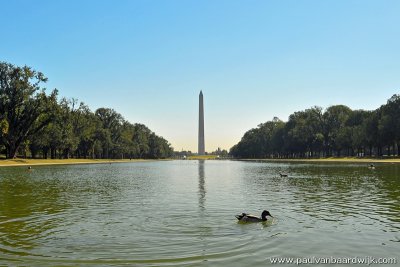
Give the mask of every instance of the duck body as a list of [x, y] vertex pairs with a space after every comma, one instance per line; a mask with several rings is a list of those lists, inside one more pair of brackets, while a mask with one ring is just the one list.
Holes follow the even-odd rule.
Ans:
[[371, 164], [367, 167], [370, 169], [375, 169], [375, 168], [374, 164]]
[[256, 216], [245, 213], [240, 214], [235, 216], [240, 222], [265, 222], [268, 220], [267, 217], [268, 216], [273, 216], [268, 212], [270, 211], [264, 210], [261, 215], [261, 218]]
[[288, 174], [287, 173], [279, 172], [280, 177], [288, 177]]

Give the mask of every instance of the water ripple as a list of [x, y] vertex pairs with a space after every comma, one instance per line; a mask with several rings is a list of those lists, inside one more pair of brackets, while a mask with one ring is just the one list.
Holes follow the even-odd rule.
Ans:
[[[110, 266], [132, 265], [139, 266], [232, 266], [267, 265], [269, 256], [298, 256], [323, 254], [328, 250], [340, 256], [375, 255], [382, 257], [395, 255], [400, 248], [400, 238], [398, 234], [400, 227], [400, 185], [397, 166], [378, 166], [375, 173], [360, 165], [231, 162], [218, 161], [212, 162], [173, 161], [128, 164], [38, 167], [31, 174], [17, 168], [1, 168], [0, 189], [0, 261], [10, 266], [75, 266], [79, 265]], [[238, 224], [233, 215], [243, 212], [259, 213], [264, 209], [269, 209], [275, 218], [266, 223]], [[278, 171], [290, 172], [289, 177], [279, 177]]]

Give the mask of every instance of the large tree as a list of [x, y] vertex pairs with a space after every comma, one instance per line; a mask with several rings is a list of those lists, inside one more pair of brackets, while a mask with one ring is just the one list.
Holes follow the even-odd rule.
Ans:
[[20, 145], [30, 137], [34, 135], [49, 123], [53, 117], [53, 110], [57, 103], [57, 90], [53, 90], [50, 95], [46, 94], [42, 84], [46, 82], [47, 78], [41, 73], [27, 66], [22, 67], [18, 67], [8, 63], [0, 62], [0, 112], [1, 116], [8, 126], [7, 132], [1, 135], [1, 142], [5, 145], [8, 158], [14, 158]]
[[247, 158], [282, 157], [315, 157], [324, 156], [355, 156], [371, 155], [383, 156], [386, 148], [387, 156], [399, 154], [400, 134], [400, 95], [393, 95], [387, 103], [374, 111], [354, 110], [342, 105], [331, 106], [323, 112], [322, 108], [316, 107], [296, 112], [290, 115], [286, 123], [275, 119], [261, 124], [257, 128], [247, 131], [238, 144], [232, 147], [230, 152], [231, 156]]
[[121, 135], [122, 127], [124, 120], [123, 116], [117, 112], [113, 109], [107, 108], [100, 108], [95, 111], [96, 116], [102, 124], [103, 131], [101, 143], [103, 148], [103, 157], [107, 158], [116, 157], [119, 152], [119, 143]]

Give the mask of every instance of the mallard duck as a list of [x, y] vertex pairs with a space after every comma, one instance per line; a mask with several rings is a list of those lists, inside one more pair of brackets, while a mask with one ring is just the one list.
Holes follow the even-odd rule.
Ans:
[[286, 173], [279, 172], [280, 177], [288, 177], [288, 174]]
[[375, 169], [375, 168], [374, 164], [371, 164], [367, 167], [370, 169]]
[[273, 217], [268, 210], [264, 210], [261, 215], [261, 218], [260, 218], [256, 216], [244, 213], [234, 216], [241, 222], [263, 222], [267, 221], [267, 216]]

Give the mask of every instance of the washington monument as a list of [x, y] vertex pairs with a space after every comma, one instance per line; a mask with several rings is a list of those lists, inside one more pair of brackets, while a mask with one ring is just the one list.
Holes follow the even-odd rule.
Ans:
[[203, 100], [203, 96], [202, 91], [200, 91], [199, 98], [199, 122], [198, 141], [198, 155], [205, 155], [205, 149], [204, 130], [204, 113]]

